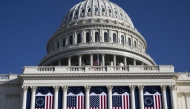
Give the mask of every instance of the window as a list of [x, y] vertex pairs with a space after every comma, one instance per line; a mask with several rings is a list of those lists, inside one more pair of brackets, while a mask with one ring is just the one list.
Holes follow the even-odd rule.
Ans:
[[78, 14], [78, 10], [76, 10], [75, 15], [76, 17]]
[[115, 33], [113, 35], [113, 43], [116, 43], [117, 41], [117, 37]]
[[99, 42], [100, 38], [99, 37], [99, 33], [97, 31], [95, 34], [95, 42]]
[[82, 9], [82, 13], [85, 13], [85, 9]]
[[88, 8], [88, 12], [91, 12], [91, 8]]
[[105, 12], [105, 8], [102, 8], [102, 12]]
[[109, 11], [110, 14], [112, 12], [110, 8]]
[[124, 37], [125, 36], [121, 35], [121, 44], [124, 45]]
[[86, 33], [86, 42], [90, 42], [90, 34], [88, 33]]
[[99, 11], [98, 10], [97, 6], [95, 9], [95, 12]]
[[137, 45], [136, 41], [134, 41], [134, 42], [134, 46], [136, 49]]
[[117, 15], [117, 11], [115, 11], [116, 16]]
[[81, 34], [78, 34], [77, 37], [77, 43], [81, 43]]
[[108, 33], [106, 31], [104, 34], [104, 42], [108, 42]]
[[120, 13], [120, 14], [122, 18], [122, 13]]
[[73, 36], [70, 36], [69, 40], [70, 38], [69, 42], [70, 40], [70, 45], [74, 44], [73, 43]]
[[59, 49], [59, 40], [57, 43], [57, 49]]
[[128, 38], [128, 45], [131, 46], [131, 40], [132, 39]]
[[65, 47], [65, 37], [63, 40], [63, 47]]

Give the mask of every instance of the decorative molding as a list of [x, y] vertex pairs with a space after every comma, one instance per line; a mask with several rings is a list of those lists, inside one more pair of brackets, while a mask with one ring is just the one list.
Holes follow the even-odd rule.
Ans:
[[31, 74], [23, 75], [25, 74], [19, 75], [19, 79], [20, 78], [24, 80], [116, 80], [121, 79], [119, 80], [134, 79], [170, 79], [176, 76], [175, 74], [160, 74], [156, 73], [142, 74], [126, 73], [117, 74], [111, 73], [113, 74], [109, 73], [99, 74], [90, 73], [92, 74], [88, 73], [66, 73], [62, 74], [43, 74], [45, 75], [41, 74], [42, 75], [35, 74]]
[[36, 91], [37, 87], [38, 86], [30, 86], [30, 87], [32, 91]]
[[169, 85], [170, 91], [174, 91], [178, 88], [174, 85], [170, 85], [170, 87]]

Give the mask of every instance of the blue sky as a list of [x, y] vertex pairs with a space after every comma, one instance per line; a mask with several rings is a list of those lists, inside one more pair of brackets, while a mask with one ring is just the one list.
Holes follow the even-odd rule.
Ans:
[[[38, 65], [40, 61], [46, 54], [46, 44], [48, 40], [51, 36], [56, 30], [59, 26], [64, 16], [71, 7], [84, 0], [0, 0], [0, 74], [15, 73], [19, 74], [22, 73], [22, 68], [25, 66], [34, 66]], [[190, 29], [190, 0], [109, 0], [117, 4], [121, 7], [127, 12], [138, 31], [143, 35], [147, 42], [148, 46], [147, 52], [154, 60], [158, 65], [166, 65], [170, 64], [175, 66], [175, 72], [181, 72], [190, 71], [190, 37], [189, 33]]]

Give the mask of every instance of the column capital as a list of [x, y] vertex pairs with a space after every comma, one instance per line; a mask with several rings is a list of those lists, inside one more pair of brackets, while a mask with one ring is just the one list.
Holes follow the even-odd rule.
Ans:
[[66, 85], [67, 86], [62, 86], [62, 90], [65, 91], [69, 90], [68, 89], [68, 86]]
[[60, 87], [61, 86], [53, 86], [54, 90], [54, 91], [58, 91]]
[[135, 85], [131, 85], [129, 86], [131, 91], [134, 91], [136, 87]]
[[36, 91], [37, 87], [38, 86], [30, 86], [30, 87], [32, 91]]
[[23, 91], [27, 91], [28, 90], [28, 86], [22, 86]]
[[90, 85], [86, 85], [88, 86], [85, 86], [85, 90], [88, 91], [90, 91], [91, 86]]
[[167, 85], [162, 85], [160, 86], [162, 90], [162, 91], [166, 91]]
[[144, 88], [144, 86], [143, 85], [139, 85], [138, 88], [139, 90], [143, 90]]
[[176, 90], [176, 86], [174, 85], [170, 85], [169, 87], [171, 91], [172, 91]]
[[113, 85], [108, 85], [107, 87], [108, 91], [112, 91], [113, 87]]

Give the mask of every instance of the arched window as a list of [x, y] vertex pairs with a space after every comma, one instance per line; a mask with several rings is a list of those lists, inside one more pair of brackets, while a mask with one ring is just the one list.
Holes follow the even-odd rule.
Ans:
[[98, 12], [98, 8], [96, 6], [95, 11], [96, 12]]
[[69, 40], [70, 38], [69, 42], [71, 43], [68, 44], [72, 45], [73, 43], [73, 36], [70, 36]]
[[121, 35], [121, 44], [124, 45], [124, 37], [125, 36]]
[[134, 42], [134, 46], [136, 49], [137, 45], [136, 41], [134, 41]]
[[95, 32], [95, 42], [99, 42], [100, 40], [99, 33], [97, 32]]
[[88, 12], [91, 12], [91, 8], [88, 8]]
[[113, 33], [113, 43], [116, 43], [117, 41], [117, 37], [115, 33]]
[[81, 43], [81, 34], [78, 34], [77, 37], [77, 43]]
[[108, 42], [108, 33], [106, 31], [104, 34], [104, 42]]
[[57, 49], [59, 49], [59, 40], [57, 43]]
[[65, 37], [63, 40], [63, 47], [65, 47]]
[[90, 42], [90, 34], [88, 33], [86, 33], [86, 42]]
[[128, 38], [128, 45], [131, 46], [131, 38]]

